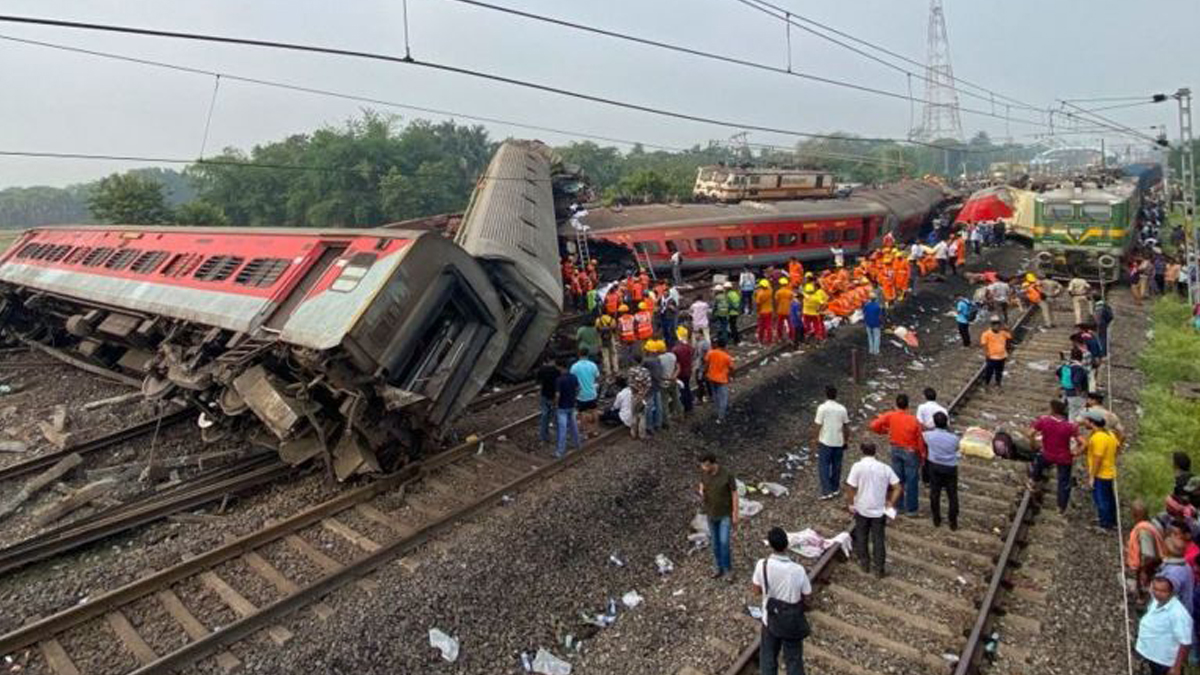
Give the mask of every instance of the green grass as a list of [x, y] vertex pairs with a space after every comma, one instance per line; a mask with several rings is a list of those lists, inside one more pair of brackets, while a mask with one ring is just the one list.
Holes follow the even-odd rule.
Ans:
[[1175, 382], [1200, 382], [1200, 334], [1190, 327], [1191, 309], [1185, 302], [1173, 297], [1157, 300], [1152, 309], [1153, 339], [1140, 355], [1139, 366], [1145, 377], [1144, 385], [1139, 397], [1141, 416], [1133, 451], [1123, 457], [1121, 483], [1126, 493], [1143, 499], [1154, 511], [1173, 487], [1172, 453], [1180, 449], [1191, 456], [1194, 472], [1200, 473], [1200, 401], [1183, 399], [1175, 395], [1173, 388]]

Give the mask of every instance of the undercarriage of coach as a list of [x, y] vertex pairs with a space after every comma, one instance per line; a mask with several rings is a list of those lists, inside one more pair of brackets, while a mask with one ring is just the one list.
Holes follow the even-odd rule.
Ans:
[[444, 319], [428, 329], [422, 356], [399, 376], [376, 377], [368, 359], [342, 348], [320, 351], [288, 345], [276, 339], [251, 338], [245, 334], [161, 316], [142, 316], [100, 307], [85, 307], [73, 300], [9, 287], [0, 306], [6, 338], [55, 348], [94, 365], [142, 380], [142, 392], [149, 400], [186, 402], [199, 411], [198, 423], [205, 441], [213, 442], [234, 436], [277, 451], [290, 464], [322, 459], [339, 481], [359, 472], [391, 470], [419, 454], [425, 441], [436, 434], [436, 428], [422, 426], [434, 402], [425, 396], [395, 385], [402, 378], [407, 383], [431, 383], [448, 378], [446, 353], [468, 327]]

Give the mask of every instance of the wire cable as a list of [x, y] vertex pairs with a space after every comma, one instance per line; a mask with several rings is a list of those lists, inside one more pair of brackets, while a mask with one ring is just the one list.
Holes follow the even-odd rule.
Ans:
[[[659, 116], [730, 128], [745, 129], [788, 136], [859, 142], [876, 142], [909, 143], [940, 149], [945, 147], [932, 143], [885, 137], [850, 137], [810, 132], [762, 124], [751, 124], [703, 115], [675, 111], [497, 74], [469, 68], [373, 52], [290, 42], [175, 31], [31, 17], [0, 15], [0, 22], [4, 22], [133, 35], [263, 48], [312, 54], [330, 55], [412, 66], [484, 80]], [[960, 152], [971, 154], [985, 152], [962, 148]]]
[[[912, 65], [923, 70], [927, 68], [926, 64], [870, 41], [862, 39], [828, 25], [799, 14], [791, 13], [791, 16], [824, 30], [862, 45], [876, 50]], [[960, 83], [974, 88], [1015, 104], [1019, 107], [1033, 111], [1041, 112], [1045, 109], [1002, 94], [981, 85], [975, 84], [960, 77], [950, 76], [951, 81]], [[787, 11], [765, 0], [754, 0], [760, 4], [779, 11]], [[961, 92], [969, 96], [969, 92]]]
[[212, 120], [219, 91], [221, 74], [214, 75], [214, 85], [206, 118], [204, 129], [202, 142], [199, 153], [199, 158], [203, 160], [207, 144]]

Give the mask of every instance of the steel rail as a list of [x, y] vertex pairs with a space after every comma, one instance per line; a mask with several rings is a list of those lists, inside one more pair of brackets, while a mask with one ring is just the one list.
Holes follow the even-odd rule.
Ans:
[[60, 451], [45, 454], [24, 461], [0, 468], [0, 481], [27, 475], [50, 467], [71, 454], [78, 454], [82, 456], [153, 433], [157, 429], [171, 426], [192, 416], [195, 412], [187, 408], [183, 408], [146, 421], [129, 426], [107, 435], [75, 444]]

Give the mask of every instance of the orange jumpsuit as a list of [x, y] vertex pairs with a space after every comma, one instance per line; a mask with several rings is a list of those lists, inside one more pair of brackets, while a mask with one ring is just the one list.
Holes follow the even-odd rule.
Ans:
[[788, 266], [788, 276], [790, 284], [794, 288], [800, 285], [803, 279], [804, 273], [803, 265], [798, 261], [789, 261]]
[[910, 280], [910, 266], [906, 260], [899, 258], [894, 261], [894, 279], [897, 292], [900, 299], [904, 298], [909, 288]]

